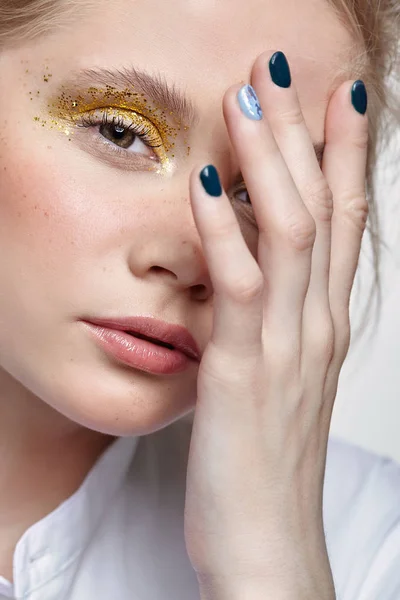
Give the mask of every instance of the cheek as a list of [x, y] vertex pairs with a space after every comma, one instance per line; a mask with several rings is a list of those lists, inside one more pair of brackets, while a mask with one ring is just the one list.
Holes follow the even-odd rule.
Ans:
[[39, 195], [41, 190], [38, 187], [38, 181], [35, 175], [35, 168], [31, 168], [21, 169], [10, 161], [2, 158], [1, 163], [0, 184], [0, 205], [1, 223], [4, 227], [5, 233], [11, 224], [16, 228], [20, 227], [28, 223], [35, 214], [39, 207], [31, 202], [31, 198]]
[[14, 247], [12, 256], [27, 245], [32, 253], [47, 253], [54, 242], [54, 238], [63, 239], [64, 235], [58, 229], [63, 227], [57, 214], [58, 201], [61, 190], [55, 177], [51, 177], [49, 171], [33, 163], [22, 164], [3, 160], [2, 165], [3, 170], [0, 177], [0, 228], [1, 232], [0, 244], [9, 248]]
[[[156, 197], [153, 189], [151, 203], [147, 191], [139, 195], [130, 180], [87, 161], [73, 148], [56, 148], [53, 142], [53, 148], [32, 158], [25, 149], [17, 155], [10, 152], [0, 158], [0, 281], [9, 292], [0, 304], [0, 317], [19, 305], [19, 312], [27, 312], [31, 300], [36, 304], [29, 309], [49, 313], [49, 301], [56, 308], [68, 301], [79, 302], [85, 289], [88, 296], [96, 281], [104, 282], [104, 271], [112, 272], [115, 278], [125, 282], [126, 262], [133, 242], [152, 235]], [[156, 217], [163, 219], [164, 214]]]
[[21, 156], [9, 154], [0, 161], [0, 277], [5, 294], [0, 298], [0, 319], [4, 324], [23, 323], [22, 329], [30, 330], [31, 319], [45, 322], [63, 306], [76, 287], [78, 274], [85, 272], [88, 277], [87, 258], [91, 251], [90, 231], [97, 231], [96, 223], [87, 223], [82, 195], [76, 193], [77, 184], [60, 172], [64, 165], [58, 167], [43, 155], [35, 159], [28, 157], [23, 161]]
[[[9, 158], [1, 161], [0, 186], [0, 245], [8, 256], [18, 257], [22, 253], [27, 261], [50, 263], [53, 257], [60, 261], [59, 267], [69, 258], [77, 259], [77, 254], [90, 253], [90, 246], [95, 240], [104, 235], [118, 225], [118, 216], [113, 221], [110, 212], [105, 215], [104, 193], [91, 184], [85, 186], [84, 173], [81, 174], [81, 180], [67, 173], [79, 173], [79, 169], [69, 169], [68, 165], [55, 163], [42, 155], [40, 161], [28, 160], [22, 161]], [[29, 256], [25, 255], [25, 250], [29, 250]]]

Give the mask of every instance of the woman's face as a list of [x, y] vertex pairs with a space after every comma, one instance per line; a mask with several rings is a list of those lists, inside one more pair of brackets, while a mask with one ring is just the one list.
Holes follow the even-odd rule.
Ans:
[[243, 185], [239, 180], [240, 168], [230, 146], [223, 119], [221, 101], [226, 87], [249, 79], [253, 61], [261, 52], [285, 51], [313, 142], [324, 139], [324, 116], [331, 92], [347, 77], [352, 40], [324, 0], [169, 0], [97, 0], [96, 6], [77, 13], [74, 22], [61, 23], [54, 33], [0, 54], [0, 362], [0, 388], [5, 390], [11, 380], [76, 422], [96, 430], [117, 435], [142, 434], [159, 429], [190, 411], [195, 404], [198, 361], [176, 374], [158, 375], [127, 367], [103, 352], [81, 320], [144, 315], [187, 327], [203, 352], [212, 329], [213, 289], [192, 214], [188, 190], [188, 176], [194, 166], [215, 163], [231, 199], [250, 249], [256, 256], [257, 228]]

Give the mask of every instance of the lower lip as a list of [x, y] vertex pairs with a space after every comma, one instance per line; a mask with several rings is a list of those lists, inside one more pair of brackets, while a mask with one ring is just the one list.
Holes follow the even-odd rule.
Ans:
[[177, 350], [172, 350], [143, 339], [137, 338], [125, 332], [84, 322], [85, 325], [91, 330], [100, 346], [109, 354], [125, 365], [144, 371], [155, 374], [171, 374], [181, 372], [187, 369], [194, 361], [185, 354]]

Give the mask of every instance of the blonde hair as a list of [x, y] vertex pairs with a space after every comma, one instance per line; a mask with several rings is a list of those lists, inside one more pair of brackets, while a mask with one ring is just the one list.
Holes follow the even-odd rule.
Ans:
[[[380, 251], [382, 242], [379, 238], [379, 222], [376, 201], [375, 165], [379, 154], [388, 143], [392, 133], [400, 123], [399, 103], [388, 85], [389, 76], [397, 76], [400, 68], [398, 37], [400, 29], [400, 0], [327, 0], [328, 5], [332, 7], [339, 19], [354, 37], [354, 51], [351, 63], [353, 77], [363, 79], [368, 89], [368, 111], [370, 123], [370, 135], [366, 187], [370, 210], [367, 230], [371, 237], [375, 278], [375, 284], [372, 288], [367, 305], [366, 317], [375, 297], [379, 310], [381, 289], [380, 284]], [[5, 46], [48, 33], [56, 27], [68, 25], [80, 11], [95, 6], [97, 0], [0, 0], [0, 49]]]
[[17, 44], [21, 41], [31, 39], [50, 32], [57, 27], [68, 25], [77, 17], [77, 9], [82, 10], [95, 6], [95, 0], [0, 0], [0, 49], [6, 45]]

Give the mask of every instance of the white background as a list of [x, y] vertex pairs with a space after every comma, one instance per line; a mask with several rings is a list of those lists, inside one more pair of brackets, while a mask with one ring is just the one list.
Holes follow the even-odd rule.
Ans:
[[[381, 155], [379, 168], [380, 178], [378, 201], [381, 223], [381, 236], [388, 248], [382, 254], [382, 306], [379, 320], [373, 333], [371, 327], [357, 340], [353, 341], [341, 375], [337, 397], [333, 415], [331, 433], [374, 452], [394, 458], [400, 463], [400, 283], [400, 127], [394, 137], [394, 143]], [[360, 264], [360, 271], [353, 294], [351, 311], [353, 327], [357, 327], [359, 323], [359, 316], [369, 289], [368, 280], [372, 269], [369, 258], [370, 243], [365, 237]]]

